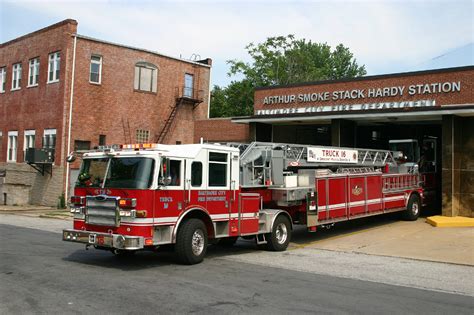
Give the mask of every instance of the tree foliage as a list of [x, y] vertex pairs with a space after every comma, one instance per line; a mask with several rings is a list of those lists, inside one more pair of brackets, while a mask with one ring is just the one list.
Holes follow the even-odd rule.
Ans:
[[340, 44], [333, 49], [326, 43], [316, 43], [302, 39], [295, 39], [294, 35], [270, 37], [264, 42], [257, 44], [250, 43], [246, 48], [252, 62], [246, 62], [239, 60], [230, 60], [226, 62], [230, 65], [229, 76], [234, 76], [238, 75], [244, 78], [239, 81], [233, 81], [226, 87], [213, 86], [211, 102], [211, 117], [221, 117], [251, 115], [253, 111], [253, 95], [255, 87], [263, 87], [277, 85], [284, 85], [321, 80], [330, 80], [362, 76], [366, 74], [365, 65], [359, 66], [355, 58], [348, 48]]

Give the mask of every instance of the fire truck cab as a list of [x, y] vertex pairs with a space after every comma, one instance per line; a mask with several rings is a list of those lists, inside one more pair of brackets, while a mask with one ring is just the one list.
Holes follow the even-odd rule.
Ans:
[[292, 227], [289, 215], [281, 210], [260, 210], [260, 194], [241, 191], [239, 178], [239, 152], [237, 148], [221, 145], [203, 144], [181, 145], [136, 145], [124, 146], [119, 150], [110, 149], [102, 152], [91, 152], [83, 154], [83, 160], [74, 195], [71, 199], [71, 210], [74, 214], [74, 229], [64, 231], [63, 240], [88, 244], [100, 249], [110, 249], [119, 254], [145, 248], [152, 249], [165, 244], [176, 244], [176, 252], [180, 260], [185, 263], [195, 263], [201, 261], [205, 254], [209, 239], [224, 239], [230, 243], [240, 236], [274, 233], [279, 234], [264, 241], [271, 250], [285, 250], [288, 244]]
[[401, 211], [407, 220], [416, 220], [424, 196], [416, 166], [409, 169], [398, 163], [390, 151], [254, 142], [249, 144], [231, 143], [225, 145], [213, 144], [168, 145], [156, 144], [127, 145], [83, 153], [81, 168], [71, 201], [71, 211], [74, 215], [74, 227], [63, 231], [63, 240], [82, 243], [100, 249], [110, 250], [117, 254], [125, 254], [144, 249], [154, 250], [163, 245], [173, 244], [178, 260], [189, 265], [203, 261], [209, 240], [232, 244], [239, 237], [254, 238], [258, 244], [272, 251], [285, 251], [290, 241], [293, 224], [306, 225], [308, 231], [315, 232], [318, 226], [327, 226], [343, 221], [390, 212]]

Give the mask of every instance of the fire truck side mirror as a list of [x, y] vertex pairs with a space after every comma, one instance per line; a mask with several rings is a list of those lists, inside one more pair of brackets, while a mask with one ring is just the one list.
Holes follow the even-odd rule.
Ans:
[[66, 161], [68, 162], [66, 163], [71, 163], [75, 161], [76, 160], [76, 156], [74, 152], [71, 152], [67, 157]]
[[163, 156], [161, 160], [160, 169], [159, 184], [166, 186], [170, 184], [172, 180], [170, 173], [170, 161], [168, 158], [164, 157]]

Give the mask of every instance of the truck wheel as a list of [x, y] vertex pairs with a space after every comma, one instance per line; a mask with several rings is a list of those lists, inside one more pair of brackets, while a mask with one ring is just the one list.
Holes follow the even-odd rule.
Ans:
[[178, 232], [175, 248], [176, 255], [179, 262], [190, 265], [202, 262], [207, 250], [208, 240], [207, 230], [205, 225], [200, 219], [190, 219], [182, 223], [182, 224]]
[[404, 220], [410, 221], [414, 221], [418, 219], [420, 212], [421, 209], [420, 200], [419, 196], [415, 194], [412, 194], [409, 199], [407, 206], [407, 209], [403, 212], [402, 216]]
[[291, 239], [291, 226], [290, 222], [287, 217], [283, 215], [279, 215], [275, 220], [272, 228], [272, 232], [266, 235], [267, 244], [266, 245], [266, 249], [272, 251], [282, 251], [286, 250]]

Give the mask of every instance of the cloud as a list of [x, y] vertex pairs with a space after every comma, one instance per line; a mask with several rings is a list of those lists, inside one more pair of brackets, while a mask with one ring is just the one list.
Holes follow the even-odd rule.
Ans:
[[[170, 55], [186, 58], [198, 53], [202, 58], [210, 57], [222, 63], [228, 59], [247, 59], [244, 47], [251, 42], [261, 42], [270, 36], [291, 34], [317, 42], [326, 42], [333, 46], [342, 43], [350, 48], [359, 62], [367, 65], [369, 72], [387, 69], [405, 68], [415, 65], [451, 49], [473, 42], [473, 5], [471, 1], [273, 1], [109, 1], [103, 0], [69, 1], [16, 1], [10, 4], [19, 10], [26, 9], [56, 19], [73, 18], [79, 21], [79, 34], [158, 51]], [[224, 78], [223, 74], [213, 73], [214, 78]], [[214, 71], [227, 71], [221, 67]]]

